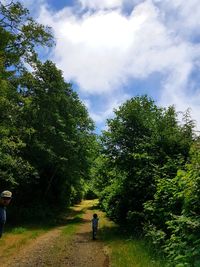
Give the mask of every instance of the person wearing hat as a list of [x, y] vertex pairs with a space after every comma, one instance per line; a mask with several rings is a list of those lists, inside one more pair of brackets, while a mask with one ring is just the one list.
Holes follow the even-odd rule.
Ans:
[[11, 192], [6, 190], [7, 191], [3, 191], [0, 196], [0, 238], [2, 237], [3, 231], [4, 226], [6, 222], [6, 206], [8, 206], [12, 198], [12, 194]]

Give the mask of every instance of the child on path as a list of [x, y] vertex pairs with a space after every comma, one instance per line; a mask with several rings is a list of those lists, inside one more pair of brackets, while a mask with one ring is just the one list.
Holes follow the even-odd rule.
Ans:
[[93, 213], [92, 226], [92, 235], [94, 241], [96, 238], [98, 227], [98, 223], [99, 219], [96, 213], [94, 215]]

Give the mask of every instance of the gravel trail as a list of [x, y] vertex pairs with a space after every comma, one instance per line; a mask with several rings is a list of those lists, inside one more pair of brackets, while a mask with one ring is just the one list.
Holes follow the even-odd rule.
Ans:
[[81, 204], [76, 207], [77, 211], [82, 210], [85, 206], [88, 208], [84, 208], [84, 213], [75, 233], [70, 239], [65, 236], [62, 231], [65, 226], [59, 227], [49, 231], [42, 235], [37, 238], [24, 247], [20, 248], [17, 254], [12, 256], [5, 262], [1, 264], [1, 267], [42, 267], [46, 266], [59, 267], [109, 267], [109, 258], [106, 247], [103, 242], [99, 239], [93, 241], [91, 234], [91, 220], [93, 212], [90, 208], [91, 208], [91, 201], [85, 201]]

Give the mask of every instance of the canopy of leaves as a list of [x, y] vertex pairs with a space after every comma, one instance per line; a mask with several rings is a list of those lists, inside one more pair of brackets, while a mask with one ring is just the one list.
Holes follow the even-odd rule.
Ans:
[[[132, 98], [125, 103], [115, 112], [115, 117], [108, 121], [108, 130], [103, 133], [102, 139], [102, 143], [106, 160], [109, 167], [103, 169], [104, 173], [103, 181], [107, 178], [109, 180], [114, 178], [110, 178], [110, 171], [116, 169], [118, 173], [123, 173], [124, 178], [119, 180], [122, 190], [116, 202], [121, 202], [121, 211], [115, 212], [117, 220], [126, 220], [129, 213], [134, 212], [138, 212], [143, 213], [143, 206], [146, 201], [152, 199], [156, 189], [156, 180], [160, 178], [170, 179], [174, 177], [179, 167], [187, 160], [189, 148], [192, 137], [185, 133], [184, 127], [179, 125], [174, 107], [169, 107], [168, 109], [164, 109], [157, 107], [153, 100], [145, 96]], [[116, 175], [115, 180], [118, 179]]]
[[145, 233], [155, 246], [163, 249], [167, 256], [170, 266], [198, 266], [200, 257], [198, 249], [194, 249], [195, 243], [198, 248], [199, 240], [199, 183], [198, 185], [199, 173], [198, 167], [199, 161], [199, 147], [197, 143], [189, 153], [191, 146], [196, 138], [194, 134], [194, 123], [190, 117], [189, 110], [182, 114], [182, 123], [179, 123], [177, 114], [173, 106], [165, 109], [158, 107], [152, 99], [146, 96], [131, 98], [115, 111], [115, 115], [113, 119], [108, 120], [107, 130], [102, 133], [101, 140], [101, 154], [95, 161], [92, 170], [92, 186], [96, 191], [100, 198], [101, 205], [109, 217], [118, 222], [122, 223], [126, 223], [133, 232]]
[[65, 82], [61, 72], [50, 60], [42, 64], [38, 58], [36, 49], [40, 46], [53, 46], [53, 41], [50, 28], [44, 26], [37, 23], [30, 17], [27, 9], [18, 2], [11, 2], [6, 5], [0, 3], [0, 129], [0, 180], [1, 190], [8, 189], [13, 191], [15, 198], [15, 205], [20, 218], [20, 210], [26, 207], [33, 208], [40, 205], [45, 216], [45, 207], [59, 209], [69, 204], [71, 200], [81, 198], [85, 179], [88, 179], [89, 170], [93, 155], [93, 145], [95, 141], [95, 137], [92, 132], [94, 127], [86, 109], [73, 89], [71, 84]]

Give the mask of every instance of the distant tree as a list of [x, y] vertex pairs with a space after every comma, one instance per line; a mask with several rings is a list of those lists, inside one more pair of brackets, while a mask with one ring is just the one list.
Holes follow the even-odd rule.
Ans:
[[[185, 132], [182, 126], [178, 124], [177, 115], [173, 106], [167, 109], [163, 109], [156, 106], [153, 100], [145, 96], [141, 96], [130, 99], [115, 111], [115, 117], [108, 121], [108, 130], [103, 133], [102, 140], [104, 148], [104, 153], [108, 160], [118, 172], [123, 174], [123, 179], [115, 178], [120, 181], [120, 186], [117, 190], [116, 208], [112, 209], [115, 215], [115, 219], [120, 221], [127, 220], [137, 223], [141, 227], [145, 217], [144, 210], [144, 203], [153, 198], [156, 188], [156, 181], [159, 179], [170, 179], [174, 177], [178, 169], [183, 166], [188, 157], [189, 147], [188, 143], [192, 141]], [[105, 187], [107, 194], [109, 190]], [[109, 211], [109, 204], [107, 208]]]
[[93, 124], [84, 106], [79, 99], [76, 93], [74, 93], [70, 84], [65, 82], [61, 73], [52, 62], [48, 61], [43, 64], [39, 63], [36, 65], [35, 70], [32, 74], [27, 72], [21, 78], [21, 94], [24, 100], [22, 112], [21, 129], [31, 129], [24, 132], [23, 136], [26, 146], [23, 150], [23, 156], [38, 170], [39, 178], [37, 181], [36, 189], [39, 199], [43, 195], [45, 200], [53, 204], [58, 205], [58, 203], [65, 205], [66, 201], [70, 199], [70, 191], [72, 186], [77, 189], [81, 186], [80, 181], [88, 176], [89, 168], [89, 160], [92, 149], [93, 136], [92, 132], [93, 128]]

